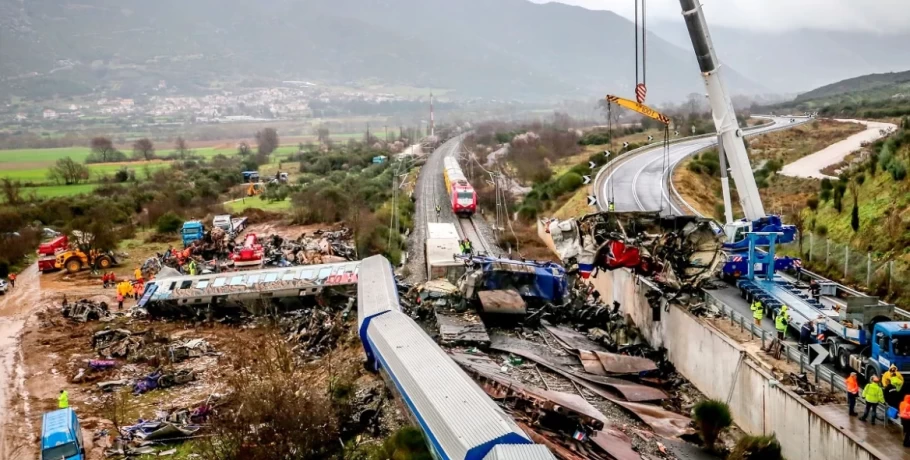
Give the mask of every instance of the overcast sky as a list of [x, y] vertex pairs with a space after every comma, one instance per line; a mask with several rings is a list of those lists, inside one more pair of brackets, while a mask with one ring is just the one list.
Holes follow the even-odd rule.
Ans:
[[[910, 0], [702, 0], [709, 24], [713, 24], [761, 30], [774, 30], [804, 28], [815, 28], [841, 30], [860, 30], [887, 33], [910, 32]], [[634, 18], [634, 0], [556, 0], [561, 2], [591, 9], [608, 9], [629, 18]], [[648, 20], [681, 20], [679, 0], [649, 0], [648, 4]], [[536, 3], [546, 3], [552, 0], [530, 0]]]

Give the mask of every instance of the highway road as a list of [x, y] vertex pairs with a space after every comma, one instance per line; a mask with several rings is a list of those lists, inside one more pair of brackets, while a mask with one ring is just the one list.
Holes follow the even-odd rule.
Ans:
[[[668, 174], [680, 162], [689, 156], [716, 145], [716, 136], [682, 140], [669, 146], [669, 154], [665, 156], [663, 144], [659, 142], [620, 157], [602, 168], [595, 179], [594, 190], [600, 210], [606, 210], [611, 196], [617, 211], [658, 211], [675, 214], [689, 214], [688, 210], [680, 209], [682, 205], [672, 199], [672, 191], [668, 189]], [[794, 118], [796, 122], [790, 123], [791, 117], [768, 117], [773, 123], [746, 130], [747, 136], [765, 133], [797, 126], [810, 120], [804, 117]]]

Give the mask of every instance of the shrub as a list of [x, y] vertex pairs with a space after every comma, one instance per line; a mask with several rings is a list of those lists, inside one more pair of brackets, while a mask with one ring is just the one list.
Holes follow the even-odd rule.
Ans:
[[861, 173], [854, 178], [857, 184], [862, 185], [864, 184], [865, 180], [865, 175]]
[[702, 174], [703, 170], [701, 164], [695, 161], [693, 161], [688, 163], [687, 168], [690, 171], [696, 174]]
[[559, 178], [557, 186], [557, 190], [558, 194], [562, 194], [574, 191], [583, 185], [583, 178], [579, 175], [573, 172], [569, 172], [564, 174]]
[[819, 204], [819, 198], [817, 197], [811, 197], [807, 198], [806, 203], [807, 207], [813, 211], [817, 211]]
[[129, 171], [125, 168], [120, 168], [114, 175], [114, 177], [116, 181], [121, 183], [125, 182], [130, 178]]
[[887, 169], [891, 176], [894, 181], [901, 181], [906, 178], [907, 172], [906, 167], [902, 161], [898, 159], [893, 159], [890, 163]]
[[819, 197], [821, 201], [826, 202], [827, 202], [831, 199], [832, 195], [832, 193], [830, 189], [823, 189], [820, 193]]
[[173, 212], [169, 211], [161, 216], [157, 221], [156, 226], [158, 233], [173, 233], [179, 230], [183, 224], [183, 220]]
[[732, 418], [729, 406], [723, 401], [709, 399], [701, 401], [694, 406], [694, 419], [707, 449], [713, 450], [716, 442], [721, 432], [732, 424]]
[[833, 189], [833, 185], [830, 179], [828, 178], [823, 178], [821, 182], [821, 190], [823, 191], [828, 190], [832, 190]]
[[595, 130], [585, 134], [578, 142], [581, 145], [602, 145], [609, 144], [611, 139], [609, 133], [605, 131], [599, 130]]
[[781, 447], [774, 434], [767, 436], [745, 436], [738, 441], [730, 455], [728, 456], [728, 460], [783, 460]]
[[823, 237], [827, 235], [828, 234], [828, 230], [825, 224], [818, 224], [815, 229], [815, 231], [818, 235]]

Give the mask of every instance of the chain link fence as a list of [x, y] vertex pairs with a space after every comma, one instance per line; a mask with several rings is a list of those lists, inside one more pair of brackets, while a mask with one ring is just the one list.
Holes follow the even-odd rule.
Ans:
[[837, 242], [832, 239], [810, 233], [803, 235], [802, 250], [801, 255], [798, 243], [784, 245], [780, 252], [787, 255], [800, 255], [803, 267], [829, 279], [861, 289], [870, 295], [877, 296], [890, 302], [910, 305], [910, 289], [907, 284], [910, 279], [910, 266], [904, 261], [886, 257], [871, 251], [861, 251], [847, 244]]

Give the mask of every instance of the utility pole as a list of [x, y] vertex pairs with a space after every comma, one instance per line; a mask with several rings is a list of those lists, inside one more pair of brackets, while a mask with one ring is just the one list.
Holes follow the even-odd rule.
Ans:
[[434, 114], [433, 99], [433, 95], [431, 91], [430, 96], [430, 137], [435, 136], [435, 121]]

